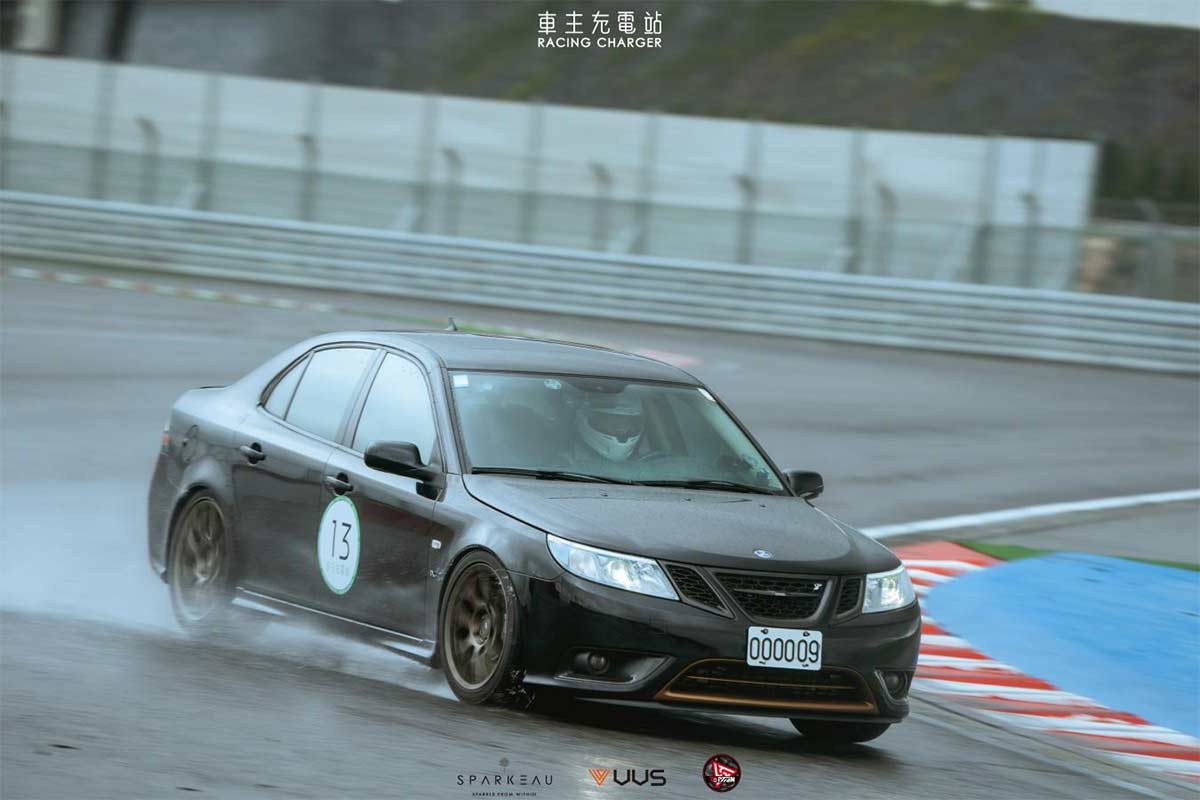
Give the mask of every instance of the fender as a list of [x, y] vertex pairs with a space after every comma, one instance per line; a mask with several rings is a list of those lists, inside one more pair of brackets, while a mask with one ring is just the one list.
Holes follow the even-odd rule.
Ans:
[[[437, 597], [437, 603], [427, 603], [426, 630], [435, 634], [448, 578], [460, 560], [474, 550], [486, 551], [502, 563], [514, 577], [514, 586], [525, 587], [530, 576], [553, 581], [562, 571], [550, 555], [545, 545], [545, 533], [497, 511], [484, 517], [469, 517], [454, 510], [464, 505], [456, 499], [467, 492], [460, 475], [447, 475], [444, 501], [436, 504], [432, 534], [434, 544], [430, 554], [427, 597]], [[525, 537], [532, 540], [533, 547], [513, 547], [511, 542], [514, 537]], [[517, 553], [520, 560], [505, 559], [500, 553]], [[478, 516], [480, 507], [474, 509]]]
[[[232, 488], [227, 478], [226, 469], [217, 458], [208, 455], [191, 462], [186, 469], [178, 491], [172, 501], [171, 512], [161, 539], [163, 544], [161, 552], [152, 554], [152, 560], [161, 579], [166, 582], [166, 558], [169, 554], [176, 521], [180, 512], [192, 496], [202, 491], [208, 491], [219, 505], [227, 525], [226, 534], [229, 538], [236, 564], [237, 544], [236, 531], [234, 527], [234, 513], [235, 505]], [[159, 556], [162, 560], [156, 560], [155, 556]]]

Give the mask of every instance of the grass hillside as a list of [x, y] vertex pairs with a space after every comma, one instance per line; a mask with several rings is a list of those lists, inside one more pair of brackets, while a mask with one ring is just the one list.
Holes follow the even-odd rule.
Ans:
[[[1168, 202], [1195, 203], [1200, 193], [1200, 31], [1063, 18], [1017, 8], [979, 11], [960, 5], [889, 0], [698, 2], [456, 2], [412, 0], [401, 2], [259, 2], [251, 4], [177, 0], [136, 4], [126, 45], [128, 60], [179, 66], [250, 71], [272, 76], [414, 90], [430, 88], [453, 94], [518, 99], [541, 97], [553, 102], [807, 123], [950, 132], [1101, 138], [1106, 142], [1101, 195], [1116, 198], [1149, 195]], [[538, 12], [557, 12], [561, 29], [567, 11], [579, 12], [636, 10], [639, 24], [645, 8], [663, 12], [663, 49], [652, 51], [587, 49], [539, 50], [536, 46]], [[246, 48], [253, 37], [259, 53], [248, 61]]]

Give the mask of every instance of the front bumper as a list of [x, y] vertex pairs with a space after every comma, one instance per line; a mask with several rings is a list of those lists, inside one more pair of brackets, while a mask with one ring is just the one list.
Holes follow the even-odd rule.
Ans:
[[[836, 618], [829, 609], [804, 623], [792, 625], [778, 620], [753, 620], [736, 608], [726, 617], [684, 603], [635, 594], [599, 585], [565, 573], [551, 581], [513, 574], [515, 587], [522, 604], [522, 654], [527, 683], [568, 689], [581, 696], [737, 713], [801, 718], [896, 722], [908, 715], [907, 691], [916, 663], [920, 637], [920, 610], [916, 603], [896, 611]], [[823, 667], [820, 672], [752, 667], [745, 665], [747, 628], [755, 624], [820, 630], [823, 635]], [[614, 668], [602, 675], [589, 674], [579, 654], [597, 653], [609, 656]], [[902, 689], [890, 693], [884, 683], [885, 672], [901, 673]]]

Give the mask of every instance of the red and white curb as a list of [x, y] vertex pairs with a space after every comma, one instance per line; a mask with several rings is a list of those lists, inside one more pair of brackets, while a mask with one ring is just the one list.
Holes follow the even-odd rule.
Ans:
[[[985, 655], [929, 617], [922, 616], [922, 640], [914, 688], [959, 702], [990, 718], [1009, 725], [1049, 733], [1075, 745], [1096, 750], [1117, 761], [1138, 766], [1179, 779], [1200, 783], [1200, 740], [1186, 734], [1152, 724], [1134, 714], [1108, 708], [1089, 698], [1073, 694]], [[948, 541], [902, 546], [895, 550], [908, 569], [918, 596], [923, 597], [936, 587], [963, 574], [1001, 563], [997, 560]]]
[[[287, 298], [269, 297], [240, 292], [221, 291], [97, 275], [91, 275], [23, 267], [8, 267], [2, 271], [10, 277], [73, 285], [89, 286], [188, 299], [219, 302], [296, 311], [324, 313], [336, 312], [354, 314], [353, 308], [339, 308], [331, 304], [300, 301]], [[686, 370], [700, 364], [700, 359], [691, 356], [656, 350], [643, 349], [631, 351], [636, 354], [664, 362]], [[567, 340], [571, 337], [538, 330], [502, 327], [493, 329], [500, 334], [548, 339]]]

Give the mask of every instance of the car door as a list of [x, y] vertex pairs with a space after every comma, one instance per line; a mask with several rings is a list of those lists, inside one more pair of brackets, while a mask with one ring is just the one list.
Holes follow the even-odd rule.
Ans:
[[[348, 562], [357, 557], [356, 573], [350, 586], [342, 579], [324, 597], [324, 609], [386, 629], [425, 639], [426, 588], [435, 500], [421, 494], [416, 480], [368, 468], [362, 455], [373, 442], [398, 441], [415, 443], [425, 463], [439, 463], [438, 439], [429, 387], [423, 366], [404, 355], [388, 351], [379, 362], [356, 419], [348, 427], [343, 446], [335, 449], [325, 469], [326, 480], [322, 501], [335, 517], [325, 522], [332, 537], [335, 532], [332, 523], [336, 521], [338, 534], [323, 557]], [[357, 544], [348, 526], [358, 527]]]
[[377, 349], [363, 345], [326, 347], [315, 350], [279, 375], [262, 402], [241, 422], [238, 446], [241, 457], [231, 471], [237, 503], [237, 525], [242, 584], [248, 589], [307, 605], [318, 595], [319, 577], [316, 555], [321, 489], [324, 470]]

